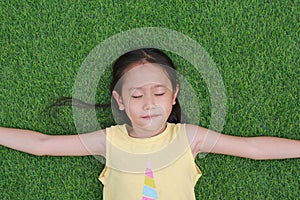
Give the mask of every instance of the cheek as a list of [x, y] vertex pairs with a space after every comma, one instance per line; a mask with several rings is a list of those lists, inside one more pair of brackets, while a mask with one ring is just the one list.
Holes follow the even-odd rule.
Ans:
[[171, 111], [173, 106], [173, 102], [172, 98], [168, 98], [158, 101], [160, 102], [159, 105], [161, 108], [162, 109], [164, 110], [165, 114], [168, 114], [166, 115], [170, 114]]
[[134, 99], [130, 98], [126, 100], [125, 109], [126, 114], [130, 117], [131, 116], [133, 116], [137, 114], [141, 108], [140, 102]]

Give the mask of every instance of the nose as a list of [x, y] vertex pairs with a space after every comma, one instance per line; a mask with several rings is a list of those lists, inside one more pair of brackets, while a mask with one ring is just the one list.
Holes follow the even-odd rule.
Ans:
[[154, 108], [155, 106], [155, 100], [153, 96], [151, 95], [146, 95], [144, 99], [144, 110], [149, 110]]

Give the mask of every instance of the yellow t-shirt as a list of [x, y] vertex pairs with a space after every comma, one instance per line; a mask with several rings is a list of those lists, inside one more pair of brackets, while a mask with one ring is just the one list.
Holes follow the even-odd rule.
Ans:
[[194, 191], [194, 187], [201, 174], [201, 172], [195, 163], [187, 138], [184, 124], [175, 124], [167, 123], [166, 129], [159, 135], [149, 138], [134, 138], [129, 136], [127, 131], [129, 127], [128, 125], [119, 125], [110, 127], [106, 129], [106, 166], [100, 175], [99, 180], [104, 184], [103, 193], [104, 200], [149, 200], [153, 199], [166, 200], [191, 200], [195, 199]]

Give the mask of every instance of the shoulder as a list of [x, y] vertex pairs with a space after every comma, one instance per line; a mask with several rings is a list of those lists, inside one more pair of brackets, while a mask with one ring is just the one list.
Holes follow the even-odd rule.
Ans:
[[194, 154], [194, 151], [197, 151], [197, 148], [205, 138], [205, 135], [208, 129], [195, 125], [191, 124], [179, 123], [173, 124], [175, 123], [168, 123], [168, 129], [176, 133], [183, 132], [185, 133], [191, 149], [193, 152]]
[[207, 137], [207, 136], [209, 133], [210, 132], [209, 129], [204, 128], [200, 126], [191, 124], [185, 124], [185, 128], [186, 132], [190, 147], [194, 156], [200, 152], [200, 148], [199, 147], [203, 144]]
[[105, 131], [106, 134], [109, 134], [121, 131], [124, 132], [124, 131], [127, 132], [127, 129], [130, 127], [126, 124], [122, 124], [120, 125], [112, 125], [106, 128]]

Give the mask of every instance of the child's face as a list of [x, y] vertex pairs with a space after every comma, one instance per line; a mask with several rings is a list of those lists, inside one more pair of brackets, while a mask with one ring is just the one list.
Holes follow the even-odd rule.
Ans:
[[123, 81], [122, 89], [122, 93], [121, 97], [116, 91], [112, 92], [114, 97], [118, 103], [120, 110], [125, 110], [126, 113], [131, 121], [133, 128], [141, 128], [153, 131], [159, 131], [163, 129], [168, 118], [172, 110], [172, 106], [175, 104], [175, 100], [178, 92], [178, 86], [176, 87], [176, 91], [173, 91], [171, 82], [166, 73], [164, 69], [159, 66], [154, 64], [147, 63], [145, 64], [136, 66], [132, 68], [132, 69], [125, 73]]

